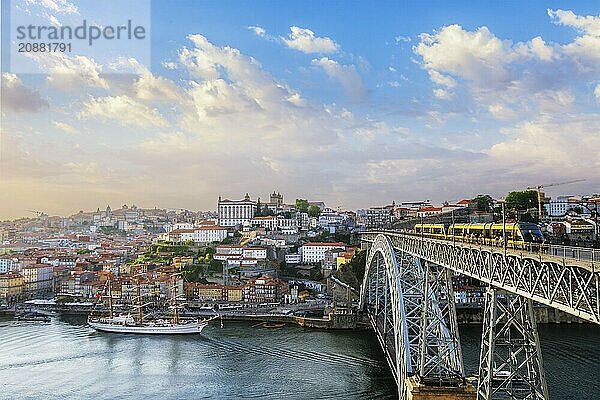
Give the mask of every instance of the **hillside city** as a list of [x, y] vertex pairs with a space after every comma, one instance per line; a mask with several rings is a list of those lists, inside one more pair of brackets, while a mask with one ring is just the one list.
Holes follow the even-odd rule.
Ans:
[[[408, 229], [418, 221], [479, 223], [500, 222], [508, 223], [523, 221], [540, 223], [546, 242], [574, 246], [599, 247], [598, 210], [600, 195], [546, 197], [539, 191], [512, 192], [502, 201], [487, 195], [435, 205], [428, 201], [398, 202], [354, 211], [335, 209], [320, 201], [301, 199], [286, 204], [283, 194], [274, 191], [265, 202], [246, 194], [240, 201], [219, 197], [216, 212], [140, 208], [134, 205], [78, 212], [68, 217], [52, 216], [40, 211], [31, 211], [35, 216], [0, 223], [0, 305], [7, 307], [22, 303], [62, 305], [87, 309], [103, 294], [109, 281], [113, 299], [122, 305], [131, 304], [138, 294], [145, 301], [164, 306], [174, 295], [185, 301], [189, 309], [223, 310], [246, 308], [276, 308], [292, 313], [295, 305], [322, 307], [339, 301], [354, 305], [364, 270], [365, 253], [358, 244], [357, 235], [360, 231], [378, 229]], [[454, 278], [455, 300], [459, 308], [479, 308], [483, 305], [482, 288], [476, 280], [457, 274]], [[343, 289], [336, 293], [332, 285]]]

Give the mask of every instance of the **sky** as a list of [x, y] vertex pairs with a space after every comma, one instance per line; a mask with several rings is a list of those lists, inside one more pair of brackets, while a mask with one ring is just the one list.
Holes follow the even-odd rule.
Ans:
[[248, 194], [266, 199], [273, 190], [283, 193], [287, 203], [299, 197], [351, 209], [415, 200], [454, 201], [486, 192], [497, 197], [532, 186], [581, 179], [586, 181], [548, 188], [548, 195], [600, 192], [600, 6], [597, 1], [328, 1], [153, 1], [149, 4], [151, 41], [148, 56], [125, 47], [122, 52], [61, 53], [31, 56], [41, 73], [18, 73], [6, 59], [9, 4], [59, 27], [84, 15], [136, 14], [139, 10], [109, 6], [109, 2], [72, 2], [65, 0], [2, 1], [3, 42], [0, 150], [0, 219], [24, 216], [32, 209], [61, 215], [125, 204], [150, 207], [215, 210], [218, 196], [236, 199]]

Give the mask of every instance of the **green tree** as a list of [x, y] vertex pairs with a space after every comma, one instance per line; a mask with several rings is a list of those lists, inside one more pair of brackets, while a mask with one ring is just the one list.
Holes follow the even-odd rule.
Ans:
[[509, 193], [506, 197], [505, 202], [505, 206], [507, 210], [514, 210], [516, 215], [520, 217], [517, 219], [524, 222], [537, 222], [538, 195], [537, 191], [531, 190], [526, 191], [514, 191]]
[[310, 205], [308, 209], [308, 212], [309, 216], [313, 217], [317, 217], [320, 215], [321, 211], [319, 207], [315, 205]]
[[309, 206], [308, 201], [305, 199], [296, 199], [295, 205], [298, 210], [302, 212], [308, 212]]
[[538, 205], [538, 195], [536, 191], [532, 190], [525, 191], [514, 191], [509, 193], [506, 197], [505, 202], [506, 208], [510, 209], [514, 209], [518, 211], [527, 211], [531, 209], [536, 209]]
[[492, 211], [493, 198], [489, 195], [485, 195], [481, 194], [477, 196], [471, 201], [475, 204], [477, 211], [488, 212]]

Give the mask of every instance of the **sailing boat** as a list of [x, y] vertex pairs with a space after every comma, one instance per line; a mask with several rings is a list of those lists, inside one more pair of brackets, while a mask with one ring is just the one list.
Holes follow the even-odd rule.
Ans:
[[[107, 279], [109, 315], [106, 317], [94, 317], [92, 312], [88, 318], [88, 324], [93, 328], [99, 331], [117, 333], [158, 334], [165, 334], [169, 335], [178, 334], [191, 334], [200, 333], [209, 323], [214, 317], [206, 319], [188, 320], [180, 319], [179, 314], [179, 307], [177, 303], [177, 287], [173, 278], [173, 284], [171, 292], [171, 308], [173, 312], [171, 319], [166, 319], [144, 320], [143, 310], [141, 299], [139, 279], [136, 286], [137, 296], [137, 316], [135, 317], [130, 314], [115, 316], [113, 311], [112, 290], [110, 280]], [[102, 301], [102, 295], [99, 300]]]

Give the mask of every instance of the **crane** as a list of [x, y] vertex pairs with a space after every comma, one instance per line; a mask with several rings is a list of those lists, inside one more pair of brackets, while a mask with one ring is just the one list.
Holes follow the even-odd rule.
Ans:
[[578, 179], [576, 180], [572, 180], [563, 182], [540, 185], [531, 187], [527, 187], [527, 190], [533, 190], [537, 191], [538, 203], [538, 214], [540, 222], [542, 218], [542, 210], [541, 189], [544, 188], [558, 186], [585, 181], [585, 179]]
[[45, 214], [46, 213], [42, 211], [32, 210], [27, 210], [28, 212], [36, 214], [36, 215], [38, 218]]

